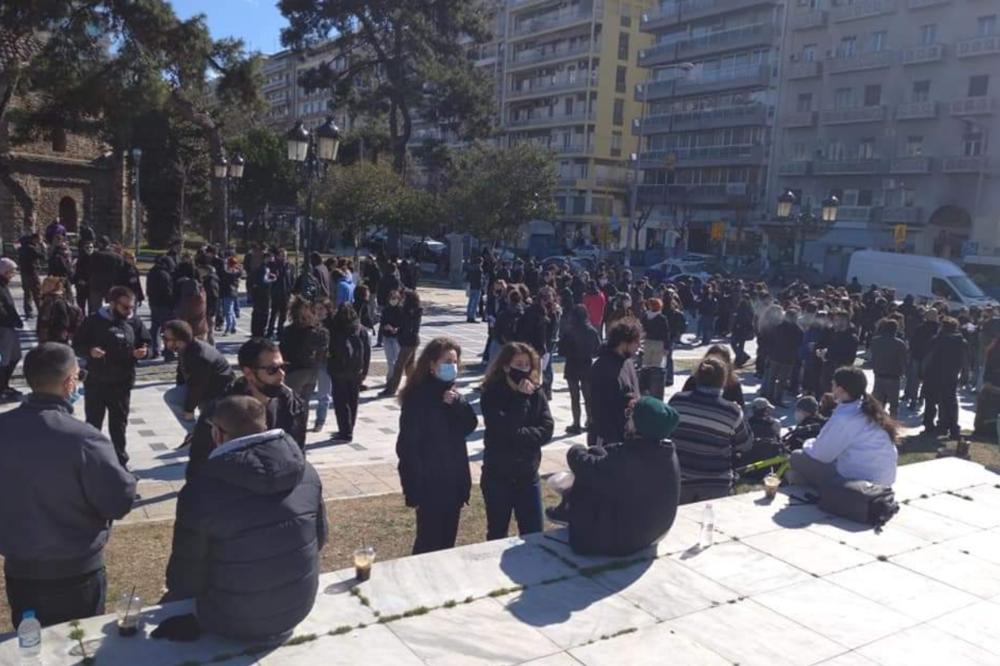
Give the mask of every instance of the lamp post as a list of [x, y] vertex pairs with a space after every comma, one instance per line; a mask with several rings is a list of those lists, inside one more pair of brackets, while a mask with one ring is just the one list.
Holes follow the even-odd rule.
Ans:
[[[313, 193], [314, 185], [323, 176], [329, 165], [336, 161], [340, 144], [340, 132], [332, 116], [328, 116], [325, 122], [311, 134], [300, 120], [286, 135], [287, 153], [288, 159], [300, 165], [306, 182], [307, 192], [306, 231], [303, 250], [306, 255], [313, 251], [314, 236], [313, 213]], [[308, 267], [308, 260], [304, 264]]]
[[797, 213], [793, 214], [793, 208], [797, 202], [797, 197], [791, 190], [787, 190], [777, 198], [777, 207], [776, 214], [779, 219], [795, 222], [799, 239], [798, 246], [798, 264], [803, 263], [804, 255], [805, 236], [807, 231], [816, 231], [826, 229], [836, 222], [839, 204], [839, 199], [831, 193], [821, 202], [821, 211], [819, 219], [814, 215], [809, 206], [804, 207]]
[[229, 162], [224, 155], [213, 165], [214, 177], [222, 181], [223, 197], [222, 251], [224, 252], [229, 245], [229, 222], [230, 218], [229, 203], [229, 192], [232, 181], [242, 179], [246, 160], [238, 154]]
[[131, 211], [133, 230], [133, 236], [134, 254], [137, 260], [139, 255], [141, 232], [140, 234], [139, 211], [140, 181], [140, 164], [142, 153], [140, 148], [136, 147], [131, 150], [133, 165], [133, 193]]

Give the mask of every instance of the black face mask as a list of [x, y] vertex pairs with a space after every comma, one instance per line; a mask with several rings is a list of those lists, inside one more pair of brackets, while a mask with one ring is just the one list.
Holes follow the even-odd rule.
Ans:
[[261, 383], [258, 387], [258, 390], [265, 396], [269, 398], [274, 398], [279, 397], [282, 393], [282, 384], [275, 385], [265, 384]]
[[507, 370], [507, 374], [511, 381], [516, 385], [520, 385], [525, 380], [531, 378], [531, 372], [512, 367]]

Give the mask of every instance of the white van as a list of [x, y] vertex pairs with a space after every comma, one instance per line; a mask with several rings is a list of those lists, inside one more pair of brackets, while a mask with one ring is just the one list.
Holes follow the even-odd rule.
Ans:
[[952, 309], [995, 303], [957, 265], [948, 260], [930, 256], [863, 250], [853, 252], [850, 258], [847, 277], [849, 281], [856, 277], [865, 288], [872, 284], [895, 289], [897, 299], [908, 295], [929, 300], [945, 300]]

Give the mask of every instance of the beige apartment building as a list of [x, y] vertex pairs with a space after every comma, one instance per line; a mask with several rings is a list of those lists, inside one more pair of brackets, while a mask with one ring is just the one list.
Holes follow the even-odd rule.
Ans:
[[832, 276], [841, 275], [851, 252], [860, 248], [893, 249], [958, 259], [965, 254], [993, 254], [1000, 250], [1000, 191], [995, 174], [1000, 123], [1000, 0], [810, 0], [790, 3], [782, 62], [775, 168], [767, 209], [772, 217], [777, 193], [789, 189], [814, 210], [831, 191], [841, 199], [837, 224], [805, 247], [805, 259]]
[[[346, 66], [343, 57], [338, 55], [336, 44], [329, 42], [302, 53], [286, 49], [267, 57], [261, 68], [263, 82], [261, 92], [267, 104], [266, 123], [277, 131], [287, 131], [300, 119], [310, 131], [322, 124], [330, 113], [331, 92], [326, 89], [320, 89], [308, 94], [298, 83], [300, 74], [323, 63], [333, 63], [334, 68]], [[334, 119], [342, 131], [350, 131], [355, 121], [342, 111], [334, 111]]]

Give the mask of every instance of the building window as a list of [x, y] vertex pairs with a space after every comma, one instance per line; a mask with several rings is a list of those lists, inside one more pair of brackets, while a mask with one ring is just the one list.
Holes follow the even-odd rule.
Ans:
[[814, 62], [816, 58], [816, 44], [808, 44], [803, 46], [802, 51], [802, 60], [805, 62]]
[[881, 95], [882, 89], [880, 84], [873, 84], [871, 85], [866, 85], [864, 91], [864, 105], [868, 107], [877, 106], [881, 105]]
[[982, 133], [978, 132], [968, 132], [963, 137], [963, 141], [964, 155], [968, 157], [977, 157], [983, 155], [984, 146]]
[[837, 52], [839, 57], [849, 57], [855, 55], [857, 44], [857, 40], [856, 36], [845, 36], [847, 37], [842, 37]]
[[865, 138], [860, 140], [858, 146], [858, 159], [867, 160], [875, 159], [876, 153], [876, 140], [873, 138]]
[[615, 86], [616, 92], [623, 93], [627, 91], [627, 66], [617, 66], [616, 73], [616, 81]]
[[923, 154], [924, 137], [919, 135], [912, 135], [907, 136], [905, 148], [905, 155], [912, 157], [922, 156]]
[[62, 153], [67, 151], [67, 136], [66, 131], [60, 127], [52, 130], [51, 137], [51, 143], [53, 152], [58, 152]]
[[613, 116], [613, 125], [618, 126], [622, 126], [624, 123], [624, 99], [614, 99]]
[[854, 106], [853, 101], [853, 92], [852, 88], [839, 88], [834, 91], [834, 109], [838, 110], [851, 108]]
[[832, 161], [839, 161], [845, 159], [846, 152], [844, 144], [841, 140], [833, 140], [828, 145], [828, 159]]
[[804, 142], [795, 142], [793, 145], [793, 159], [797, 161], [802, 161], [808, 159], [808, 145]]
[[989, 75], [974, 75], [969, 78], [968, 97], [984, 97], [988, 94], [989, 80]]
[[888, 46], [887, 31], [881, 30], [883, 31], [876, 31], [872, 33], [871, 44], [871, 51], [876, 52], [884, 51]]
[[912, 94], [912, 102], [925, 102], [930, 100], [930, 80], [914, 81], [913, 83]]
[[628, 61], [629, 57], [629, 33], [625, 32], [620, 32], [618, 42], [618, 60]]
[[813, 97], [812, 93], [799, 93], [797, 99], [796, 108], [797, 112], [807, 112], [812, 111]]
[[919, 44], [925, 46], [934, 44], [936, 41], [937, 24], [926, 24], [919, 27]]
[[993, 14], [979, 17], [977, 20], [977, 36], [980, 37], [992, 36], [997, 34], [997, 15]]
[[622, 155], [622, 146], [623, 136], [622, 132], [617, 130], [612, 132], [611, 141], [611, 156], [618, 157]]
[[627, 28], [631, 27], [632, 23], [631, 12], [631, 6], [627, 4], [623, 3], [620, 6], [620, 26]]

